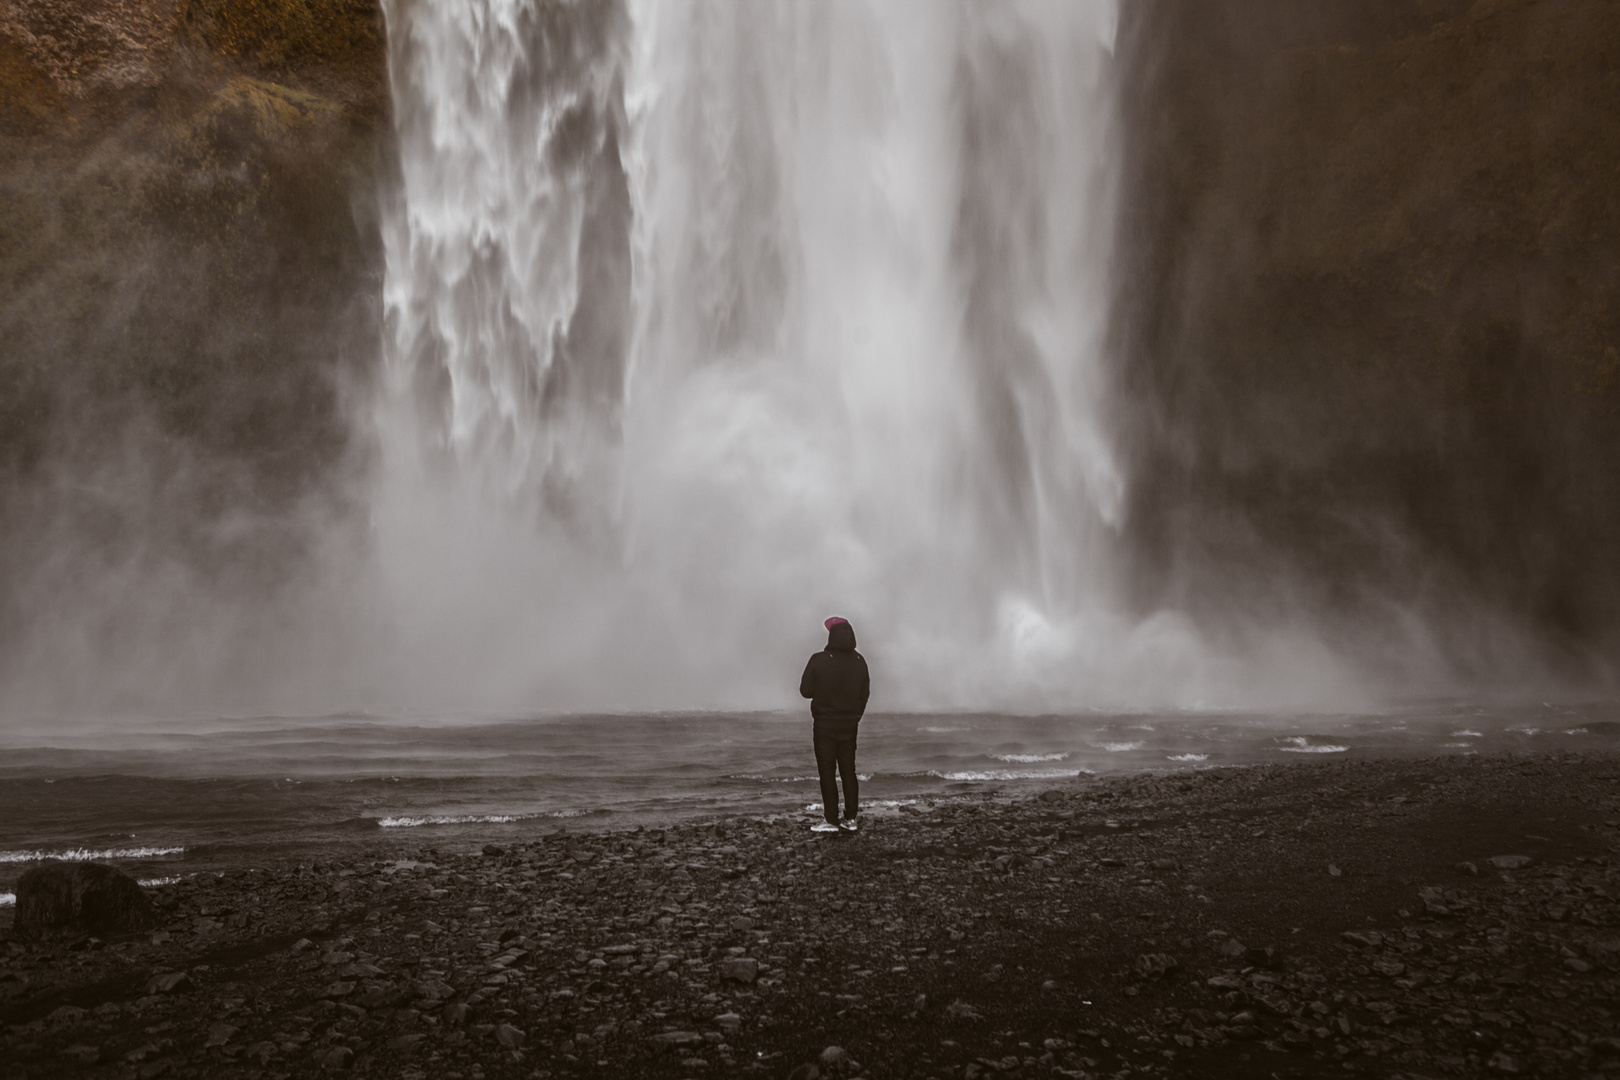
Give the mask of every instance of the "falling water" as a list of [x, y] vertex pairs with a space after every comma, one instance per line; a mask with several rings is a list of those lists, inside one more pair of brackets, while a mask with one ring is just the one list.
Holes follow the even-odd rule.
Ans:
[[1125, 482], [1111, 452], [1102, 348], [1114, 176], [1110, 82], [1115, 0], [1036, 0], [999, 4], [921, 0], [569, 3], [558, 0], [391, 0], [386, 7], [401, 179], [385, 235], [389, 356], [373, 417], [382, 454], [372, 522], [379, 604], [402, 698], [506, 707], [617, 708], [784, 705], [825, 614], [850, 616], [878, 672], [884, 706], [1059, 705], [1132, 696], [1181, 680], [1197, 651], [1175, 620], [1125, 621], [1108, 583]]

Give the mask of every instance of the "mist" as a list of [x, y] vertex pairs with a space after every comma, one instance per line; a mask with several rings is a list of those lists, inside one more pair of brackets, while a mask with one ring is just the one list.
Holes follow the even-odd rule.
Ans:
[[[1505, 44], [1521, 33], [1578, 59], [1600, 56], [1601, 33], [1534, 21], [1484, 26], [1460, 6], [1390, 5], [1304, 19], [1226, 5], [1096, 3], [384, 4], [373, 27], [374, 101], [356, 92], [355, 60], [261, 50], [247, 76], [225, 68], [205, 31], [174, 46], [171, 65], [121, 98], [102, 90], [7, 121], [8, 250], [3, 607], [0, 713], [11, 726], [123, 717], [365, 712], [399, 715], [785, 708], [825, 615], [848, 616], [880, 678], [874, 709], [1352, 708], [1398, 695], [1601, 692], [1612, 680], [1620, 451], [1611, 347], [1614, 215], [1597, 196], [1548, 201], [1603, 186], [1603, 150], [1572, 152], [1603, 119], [1573, 112], [1575, 74], [1510, 95], [1530, 49]], [[1561, 133], [1503, 144], [1468, 126], [1439, 152], [1399, 100], [1428, 100], [1431, 122], [1493, 110], [1516, 131]], [[1528, 160], [1564, 179], [1460, 187]], [[1549, 214], [1562, 240], [1533, 252], [1522, 236]], [[1460, 93], [1442, 73], [1474, 72]]]

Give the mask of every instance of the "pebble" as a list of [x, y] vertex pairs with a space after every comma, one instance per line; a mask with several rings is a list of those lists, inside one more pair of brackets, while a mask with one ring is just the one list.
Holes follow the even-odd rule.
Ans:
[[346, 1071], [352, 1067], [354, 1060], [354, 1051], [347, 1046], [338, 1046], [326, 1051], [320, 1060], [321, 1068], [330, 1071]]
[[723, 958], [718, 964], [718, 972], [721, 979], [748, 984], [753, 983], [759, 974], [759, 962], [753, 958], [737, 956]]
[[1530, 857], [1522, 855], [1498, 855], [1490, 857], [1487, 861], [1498, 870], [1513, 870], [1522, 868], [1529, 865], [1532, 861]]

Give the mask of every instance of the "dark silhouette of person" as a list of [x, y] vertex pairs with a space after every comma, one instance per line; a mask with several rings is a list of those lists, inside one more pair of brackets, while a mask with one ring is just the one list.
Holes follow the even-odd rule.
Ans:
[[[813, 740], [827, 825], [839, 828], [858, 829], [858, 779], [854, 768], [858, 727], [868, 700], [871, 683], [865, 660], [857, 650], [854, 629], [846, 619], [835, 616], [824, 621], [829, 634], [826, 649], [811, 656], [801, 677], [800, 694], [811, 701]], [[844, 817], [840, 822], [836, 773], [842, 777], [844, 797]]]

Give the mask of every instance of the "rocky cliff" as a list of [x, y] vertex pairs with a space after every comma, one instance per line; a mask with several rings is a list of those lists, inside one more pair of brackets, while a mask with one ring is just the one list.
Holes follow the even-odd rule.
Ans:
[[378, 247], [373, 206], [386, 131], [387, 87], [381, 18], [370, 0], [5, 0], [0, 5], [0, 342], [0, 496], [11, 567], [28, 566], [31, 589], [64, 532], [180, 549], [222, 566], [244, 547], [269, 551], [289, 546], [280, 515], [292, 501], [307, 498], [348, 451], [338, 389], [376, 353]]
[[1538, 641], [1532, 665], [1593, 672], [1615, 640], [1620, 582], [1620, 208], [1620, 6], [1606, 0], [1358, 0], [1302, 5], [1271, 0], [1153, 0], [1127, 6], [1121, 36], [1127, 176], [1116, 323], [1122, 422], [1133, 480], [1129, 532], [1144, 600], [1254, 617], [1307, 605], [1329, 613], [1343, 635], [1375, 634], [1392, 653], [1411, 649], [1413, 638], [1393, 628], [1424, 624], [1427, 646], [1470, 677], [1519, 675], [1494, 667], [1510, 637]]

